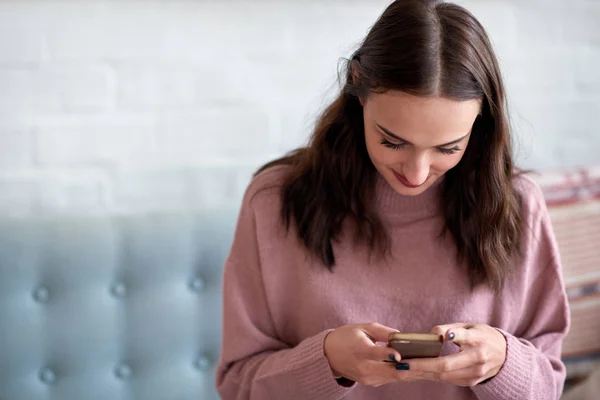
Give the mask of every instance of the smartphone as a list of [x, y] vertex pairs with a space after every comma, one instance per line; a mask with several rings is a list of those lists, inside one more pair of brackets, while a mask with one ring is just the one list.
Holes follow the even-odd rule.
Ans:
[[388, 335], [388, 346], [391, 347], [400, 353], [402, 359], [419, 358], [425, 358], [438, 357], [441, 352], [443, 341], [443, 336], [435, 334], [413, 333], [405, 333], [395, 332]]

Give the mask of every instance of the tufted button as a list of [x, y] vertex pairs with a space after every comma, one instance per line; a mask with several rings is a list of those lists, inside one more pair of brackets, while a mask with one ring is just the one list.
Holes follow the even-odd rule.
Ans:
[[39, 371], [39, 379], [46, 384], [50, 385], [56, 382], [56, 376], [55, 372], [51, 369], [47, 367], [44, 368]]
[[47, 287], [43, 286], [40, 286], [34, 290], [33, 295], [34, 300], [40, 303], [47, 303], [49, 299], [49, 291]]
[[127, 293], [127, 289], [126, 285], [122, 282], [117, 282], [112, 285], [110, 290], [112, 294], [116, 297], [121, 298], [125, 297]]
[[197, 356], [197, 357], [194, 361], [194, 367], [199, 370], [201, 371], [205, 371], [209, 368], [211, 363], [210, 360], [206, 354], [201, 354]]
[[190, 280], [189, 285], [190, 289], [195, 292], [198, 293], [202, 291], [205, 285], [204, 279], [198, 276], [197, 276]]
[[132, 375], [132, 371], [130, 366], [126, 364], [119, 364], [115, 369], [115, 374], [118, 378], [123, 380], [127, 379]]

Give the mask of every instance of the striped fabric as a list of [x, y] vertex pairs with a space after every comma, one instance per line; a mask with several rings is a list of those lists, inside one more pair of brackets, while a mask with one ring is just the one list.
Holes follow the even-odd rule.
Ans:
[[563, 344], [563, 358], [567, 367], [567, 376], [568, 384], [572, 384], [586, 377], [592, 370], [600, 365], [600, 165], [583, 169], [560, 172], [548, 172], [532, 177], [540, 184], [546, 199], [561, 254], [565, 280], [571, 311], [571, 329]]

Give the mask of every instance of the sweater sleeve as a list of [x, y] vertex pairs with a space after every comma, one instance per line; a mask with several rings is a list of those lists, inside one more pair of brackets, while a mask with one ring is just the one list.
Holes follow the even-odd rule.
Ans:
[[537, 216], [530, 225], [532, 236], [525, 249], [525, 273], [519, 278], [523, 283], [516, 292], [510, 292], [508, 303], [512, 310], [520, 310], [513, 318], [516, 322], [513, 330], [496, 328], [506, 337], [507, 347], [505, 363], [497, 375], [489, 380], [472, 388], [479, 400], [559, 400], [562, 394], [566, 373], [565, 367], [561, 359], [562, 341], [568, 331], [570, 324], [570, 316], [558, 249], [548, 213], [538, 191]]
[[323, 349], [324, 339], [330, 331], [317, 332], [294, 346], [289, 345], [278, 338], [275, 325], [270, 315], [269, 302], [266, 296], [261, 271], [260, 254], [256, 231], [256, 217], [251, 205], [251, 193], [247, 192], [239, 214], [231, 250], [225, 263], [223, 279], [223, 324], [221, 356], [216, 373], [216, 381], [217, 391], [224, 400], [313, 399], [340, 399], [353, 389], [339, 385], [334, 378]]

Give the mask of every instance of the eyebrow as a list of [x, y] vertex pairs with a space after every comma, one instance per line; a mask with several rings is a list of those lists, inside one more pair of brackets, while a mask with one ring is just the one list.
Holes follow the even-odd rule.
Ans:
[[[406, 143], [407, 144], [412, 144], [412, 143], [408, 141], [393, 133], [384, 127], [380, 125], [377, 123], [376, 125], [384, 132], [389, 136], [395, 139]], [[436, 146], [434, 147], [445, 147], [453, 145], [458, 143], [462, 141], [467, 137], [469, 136], [470, 132], [464, 136], [460, 138], [447, 143]]]

